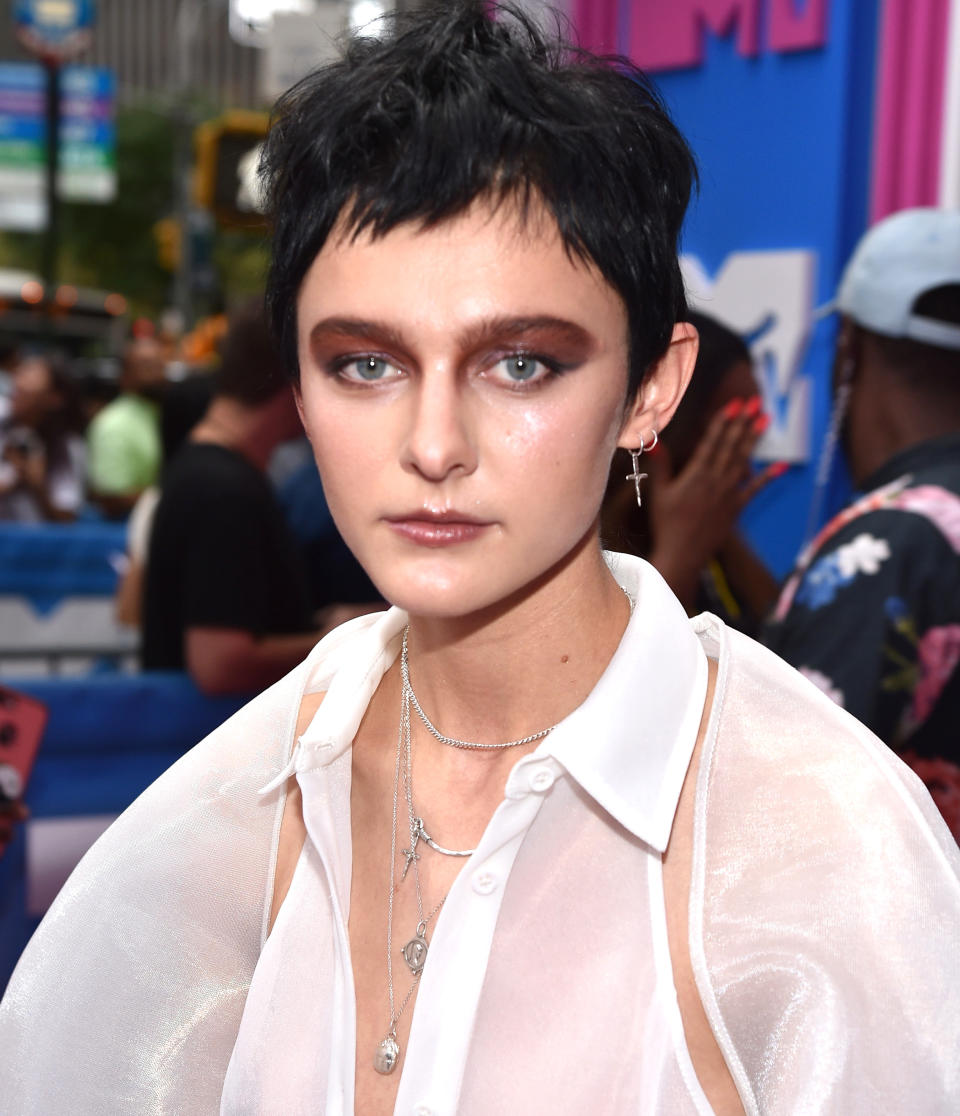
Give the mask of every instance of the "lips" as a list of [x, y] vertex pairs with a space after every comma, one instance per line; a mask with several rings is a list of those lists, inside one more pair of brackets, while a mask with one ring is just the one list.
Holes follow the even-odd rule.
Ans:
[[402, 538], [419, 545], [431, 547], [442, 547], [476, 540], [492, 526], [492, 522], [452, 509], [420, 509], [395, 516], [388, 516], [385, 521], [393, 532]]

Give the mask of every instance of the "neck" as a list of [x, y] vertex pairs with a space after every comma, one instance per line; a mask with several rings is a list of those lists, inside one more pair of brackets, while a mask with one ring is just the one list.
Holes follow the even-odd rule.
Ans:
[[860, 485], [899, 453], [937, 437], [960, 432], [960, 417], [947, 406], [933, 412], [921, 402], [905, 396], [898, 396], [884, 402], [870, 421], [870, 438], [864, 438], [852, 463], [855, 482]]
[[[605, 565], [595, 535], [589, 535], [573, 557], [512, 600], [494, 610], [464, 618], [446, 619], [410, 616], [409, 653], [411, 683], [426, 714], [442, 734], [486, 745], [515, 740], [553, 725], [582, 703], [598, 680], [617, 647], [629, 617], [629, 603]], [[452, 750], [437, 741], [437, 749]]]
[[217, 396], [211, 403], [204, 417], [191, 434], [191, 441], [224, 446], [238, 453], [263, 472], [279, 440], [262, 412], [245, 406], [237, 400]]

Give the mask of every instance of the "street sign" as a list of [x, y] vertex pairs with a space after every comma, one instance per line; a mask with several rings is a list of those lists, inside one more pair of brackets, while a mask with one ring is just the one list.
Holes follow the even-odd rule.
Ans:
[[115, 197], [116, 189], [114, 105], [115, 101], [114, 71], [104, 68], [70, 66], [63, 69], [61, 83], [60, 162], [58, 180], [58, 194], [64, 201], [110, 202]]
[[15, 0], [13, 16], [18, 38], [28, 50], [42, 59], [53, 62], [62, 62], [82, 52], [90, 43], [92, 27], [95, 21], [95, 0]]
[[[46, 76], [42, 65], [34, 63], [1, 63], [0, 68], [0, 227], [39, 232], [47, 222], [44, 192], [46, 122], [44, 101]], [[114, 74], [110, 70], [68, 65], [62, 71], [61, 83], [60, 162], [58, 176], [58, 197], [71, 201], [108, 202], [116, 195], [114, 108]]]

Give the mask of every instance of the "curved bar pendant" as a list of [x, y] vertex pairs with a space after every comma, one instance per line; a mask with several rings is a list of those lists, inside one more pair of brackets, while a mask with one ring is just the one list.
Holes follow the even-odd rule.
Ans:
[[417, 836], [417, 840], [421, 839], [432, 849], [446, 856], [461, 857], [469, 857], [476, 851], [475, 849], [467, 850], [453, 850], [445, 848], [436, 843], [425, 829], [422, 818], [418, 817], [414, 819], [414, 830]]

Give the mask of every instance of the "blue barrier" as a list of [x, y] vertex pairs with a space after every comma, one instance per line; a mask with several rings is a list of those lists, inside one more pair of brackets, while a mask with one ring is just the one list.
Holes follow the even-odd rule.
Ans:
[[114, 600], [118, 561], [124, 554], [127, 530], [122, 524], [78, 522], [69, 524], [0, 524], [0, 661], [3, 669], [19, 674], [57, 673], [69, 659], [71, 674], [80, 669], [100, 669], [136, 655], [137, 633], [116, 621]]
[[126, 527], [122, 524], [76, 522], [67, 524], [24, 525], [0, 525], [0, 594], [26, 597], [38, 612], [46, 612], [65, 597], [86, 596], [113, 597], [117, 576], [113, 564], [114, 557], [126, 551]]
[[47, 819], [118, 814], [182, 754], [239, 708], [248, 697], [206, 698], [184, 673], [150, 672], [137, 675], [99, 675], [76, 678], [15, 679], [10, 684], [46, 703], [50, 716], [25, 800], [31, 812], [31, 821], [20, 827], [0, 861], [0, 988], [4, 987], [20, 954], [40, 919], [27, 911], [27, 827]]

